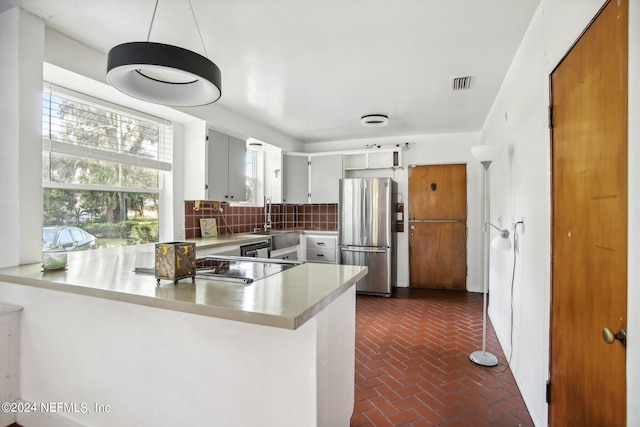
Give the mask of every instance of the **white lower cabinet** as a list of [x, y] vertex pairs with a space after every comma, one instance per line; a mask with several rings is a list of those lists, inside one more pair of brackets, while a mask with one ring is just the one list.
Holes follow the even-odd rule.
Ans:
[[[20, 397], [19, 377], [20, 367], [19, 363], [20, 359], [20, 319], [23, 307], [0, 302], [0, 350], [0, 375], [3, 385], [0, 389], [0, 401], [6, 404], [11, 404], [17, 402]], [[0, 425], [5, 426], [16, 422], [16, 417], [17, 411], [6, 410], [0, 411]]]
[[306, 259], [307, 262], [328, 263], [334, 264], [338, 263], [337, 250], [337, 236], [329, 235], [305, 235]]
[[280, 259], [294, 261], [298, 261], [298, 252], [297, 245], [293, 247], [287, 248], [279, 250], [272, 251], [270, 257], [274, 259]]

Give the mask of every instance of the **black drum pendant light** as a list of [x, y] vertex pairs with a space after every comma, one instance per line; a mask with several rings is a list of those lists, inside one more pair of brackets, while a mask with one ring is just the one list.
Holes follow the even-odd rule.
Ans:
[[[200, 106], [216, 102], [221, 96], [221, 73], [219, 68], [206, 57], [184, 48], [166, 44], [149, 42], [151, 32], [159, 0], [156, 0], [154, 11], [146, 42], [133, 42], [121, 44], [112, 48], [108, 55], [106, 80], [118, 90], [132, 97], [157, 104], [182, 107], [187, 106]], [[206, 51], [193, 9], [189, 0], [196, 27], [206, 56]]]

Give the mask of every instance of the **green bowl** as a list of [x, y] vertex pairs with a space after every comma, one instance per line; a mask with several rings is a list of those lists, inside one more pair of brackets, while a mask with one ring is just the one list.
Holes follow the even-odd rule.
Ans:
[[66, 269], [67, 265], [67, 252], [62, 250], [58, 251], [47, 251], [43, 252], [42, 257], [42, 266], [43, 270], [55, 270]]

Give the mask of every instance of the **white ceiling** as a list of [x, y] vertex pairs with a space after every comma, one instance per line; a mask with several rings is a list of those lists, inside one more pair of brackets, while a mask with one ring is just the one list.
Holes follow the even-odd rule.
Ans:
[[[222, 97], [217, 103], [231, 110], [265, 124], [303, 142], [316, 142], [388, 136], [479, 131], [533, 14], [540, 0], [191, 0], [208, 56], [222, 71]], [[49, 26], [105, 53], [116, 44], [146, 39], [156, 0], [0, 0], [19, 3], [22, 8], [45, 19]], [[173, 44], [204, 54], [188, 0], [160, 0], [150, 41]], [[362, 128], [359, 117], [373, 113], [389, 115], [389, 126], [382, 128]], [[452, 92], [450, 77], [473, 76], [471, 90]]]

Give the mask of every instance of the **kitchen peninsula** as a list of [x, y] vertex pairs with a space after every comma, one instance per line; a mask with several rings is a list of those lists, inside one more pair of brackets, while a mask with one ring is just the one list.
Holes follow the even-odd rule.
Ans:
[[[355, 283], [366, 274], [366, 267], [306, 263], [247, 285], [198, 279], [194, 285], [189, 278], [179, 282], [163, 281], [157, 288], [154, 276], [133, 273], [135, 267], [154, 265], [153, 244], [73, 253], [69, 253], [69, 268], [64, 271], [41, 273], [39, 263], [0, 269], [0, 301], [22, 306], [21, 367], [21, 399], [31, 403], [52, 402], [87, 404], [88, 411], [35, 412], [18, 414], [17, 420], [21, 425], [80, 426], [146, 425], [163, 426], [183, 425], [240, 426], [347, 426], [353, 409], [355, 332]], [[110, 409], [106, 411], [93, 411], [97, 407]]]

